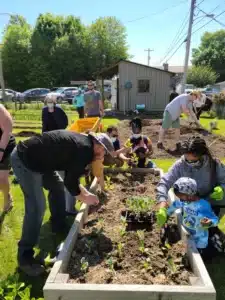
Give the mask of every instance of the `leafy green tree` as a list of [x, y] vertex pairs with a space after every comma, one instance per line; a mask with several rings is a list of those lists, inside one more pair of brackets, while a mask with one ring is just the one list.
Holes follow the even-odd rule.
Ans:
[[215, 72], [219, 74], [218, 81], [224, 81], [225, 79], [225, 67], [224, 69], [225, 63], [225, 30], [218, 30], [220, 31], [212, 32], [213, 33], [207, 32], [202, 36], [201, 41], [199, 48], [195, 49], [193, 49], [192, 54], [192, 63], [197, 66], [210, 66]]
[[190, 84], [194, 84], [194, 86], [199, 87], [204, 87], [207, 85], [211, 85], [215, 83], [218, 76], [212, 69], [211, 67], [205, 66], [193, 66], [188, 70], [187, 79], [187, 83]]
[[104, 18], [99, 18], [88, 28], [89, 36], [89, 63], [93, 73], [116, 62], [121, 59], [128, 59], [128, 47], [126, 41], [126, 28], [117, 18], [113, 17], [102, 17]]
[[2, 50], [3, 66], [4, 74], [7, 88], [8, 86], [17, 90], [23, 90], [29, 87], [30, 85], [28, 74], [29, 73], [30, 51], [31, 47], [30, 42], [32, 31], [31, 27], [26, 22], [24, 18], [19, 16], [13, 16], [10, 21], [4, 33]]

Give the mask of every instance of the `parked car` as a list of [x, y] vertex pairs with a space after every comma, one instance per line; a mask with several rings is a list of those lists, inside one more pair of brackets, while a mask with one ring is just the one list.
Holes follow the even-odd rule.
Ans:
[[37, 88], [33, 89], [30, 89], [25, 91], [22, 95], [25, 102], [40, 101], [44, 102], [44, 100], [46, 96], [50, 91], [50, 89], [42, 88]]
[[52, 92], [54, 92], [60, 88], [58, 87], [53, 87], [49, 90]]
[[203, 92], [206, 96], [211, 97], [215, 94], [216, 94], [220, 93], [220, 89], [219, 88], [207, 87], [203, 89], [202, 92], [202, 94]]
[[70, 104], [72, 104], [72, 102], [73, 98], [78, 91], [78, 88], [76, 87], [60, 87], [62, 88], [58, 88], [55, 92], [50, 92], [50, 94], [56, 97], [58, 103], [63, 103], [61, 102], [66, 101]]
[[[21, 93], [11, 89], [5, 89], [5, 93], [6, 95], [7, 101], [14, 101], [18, 98], [16, 97], [20, 98], [18, 97], [22, 94]], [[2, 90], [0, 90], [0, 101], [2, 101]]]

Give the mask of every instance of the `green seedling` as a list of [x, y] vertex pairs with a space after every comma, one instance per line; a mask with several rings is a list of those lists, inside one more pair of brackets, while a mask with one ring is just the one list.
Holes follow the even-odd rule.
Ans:
[[145, 270], [148, 271], [150, 268], [150, 259], [145, 259], [147, 260], [142, 261], [142, 265]]
[[81, 265], [81, 271], [85, 273], [88, 271], [89, 265], [88, 261], [84, 258], [86, 257], [82, 257], [80, 261]]
[[97, 225], [101, 227], [103, 227], [104, 223], [104, 219], [103, 218], [99, 218], [98, 221]]
[[123, 226], [126, 227], [127, 227], [127, 222], [126, 217], [121, 216], [121, 219], [120, 219]]
[[140, 215], [142, 213], [146, 213], [152, 210], [152, 206], [153, 207], [155, 203], [153, 202], [155, 201], [148, 197], [132, 197], [126, 201], [126, 205], [130, 211], [134, 212], [136, 215]]
[[88, 239], [87, 239], [85, 243], [85, 247], [88, 249], [88, 253], [91, 253], [94, 245], [94, 242], [92, 240]]
[[121, 228], [120, 226], [119, 233], [122, 238], [123, 237], [126, 235], [126, 229], [123, 225]]
[[113, 190], [114, 189], [114, 185], [112, 184], [111, 179], [109, 176], [106, 176], [105, 187], [106, 190]]
[[121, 242], [119, 244], [118, 242], [117, 249], [119, 257], [123, 256], [122, 255], [122, 251], [124, 247], [124, 243], [123, 245]]
[[114, 266], [114, 262], [111, 256], [106, 262], [107, 266], [109, 267], [110, 271], [114, 273], [115, 271]]
[[173, 259], [172, 258], [171, 256], [169, 259], [168, 257], [168, 264], [170, 268], [170, 270], [173, 272], [171, 273], [175, 273], [177, 270], [177, 268], [175, 264]]
[[139, 241], [139, 251], [143, 254], [145, 251], [144, 238], [145, 240], [144, 230], [139, 230], [138, 229], [137, 234]]

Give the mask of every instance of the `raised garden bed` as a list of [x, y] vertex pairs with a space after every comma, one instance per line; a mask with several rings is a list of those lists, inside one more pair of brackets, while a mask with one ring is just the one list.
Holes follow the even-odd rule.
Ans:
[[[45, 299], [68, 299], [101, 299], [136, 299], [140, 298], [148, 300], [155, 299], [180, 299], [184, 300], [195, 299], [215, 299], [215, 291], [201, 258], [192, 242], [188, 240], [188, 250], [183, 242], [179, 242], [170, 246], [167, 244], [172, 239], [167, 235], [163, 246], [159, 228], [155, 225], [154, 206], [154, 190], [159, 178], [152, 174], [126, 174], [112, 175], [111, 183], [108, 180], [108, 199], [90, 215], [87, 215], [87, 206], [83, 205], [81, 211], [78, 215], [55, 265], [54, 266], [44, 288]], [[141, 198], [141, 209], [136, 205], [132, 205], [134, 196]], [[146, 207], [152, 210], [151, 215], [145, 212]], [[96, 188], [94, 183], [91, 188]], [[187, 257], [185, 254], [187, 249]]]

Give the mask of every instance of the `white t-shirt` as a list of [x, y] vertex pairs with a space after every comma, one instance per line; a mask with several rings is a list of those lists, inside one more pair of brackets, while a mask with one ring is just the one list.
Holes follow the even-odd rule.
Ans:
[[174, 99], [166, 106], [165, 110], [169, 112], [171, 116], [173, 121], [174, 121], [179, 118], [180, 118], [180, 116], [183, 111], [182, 107], [183, 107], [189, 110], [192, 108], [192, 105], [189, 99], [189, 95], [187, 94], [181, 94]]

